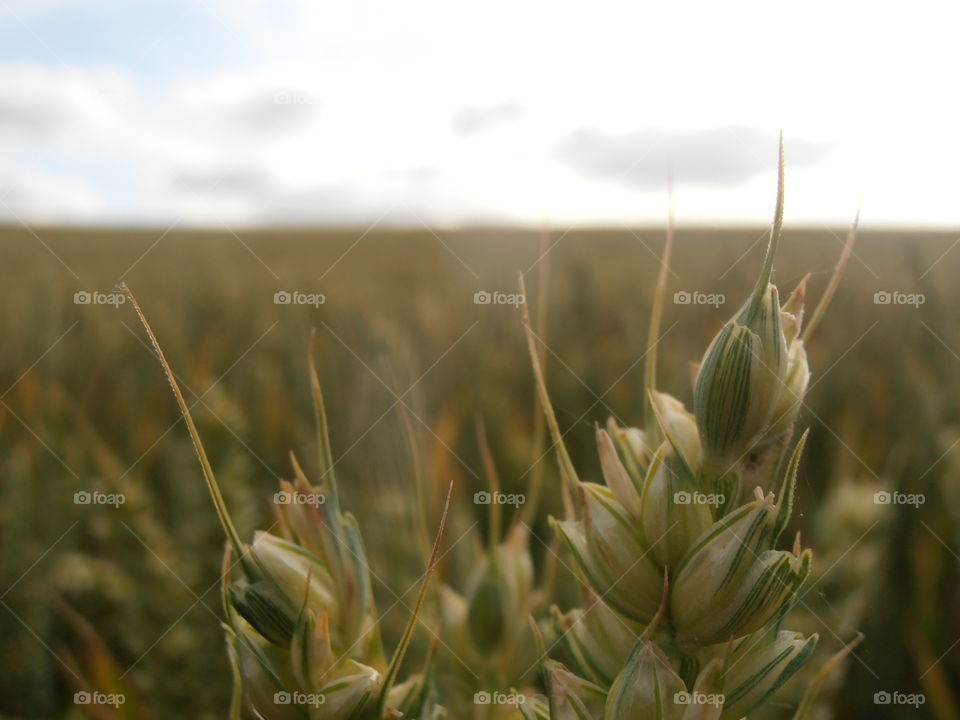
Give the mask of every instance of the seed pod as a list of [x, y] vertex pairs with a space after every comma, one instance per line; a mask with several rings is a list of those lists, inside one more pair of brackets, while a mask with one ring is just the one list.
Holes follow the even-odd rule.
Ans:
[[803, 323], [806, 285], [810, 278], [808, 273], [801, 280], [781, 308], [781, 323], [785, 339], [788, 345], [800, 336]]
[[696, 419], [693, 414], [687, 411], [682, 402], [668, 394], [660, 392], [653, 392], [650, 397], [664, 439], [668, 440], [671, 445], [689, 469], [694, 476], [700, 468], [702, 452]]
[[380, 687], [382, 680], [380, 673], [371, 667], [363, 665], [353, 660], [347, 660], [342, 665], [337, 677], [331, 679], [329, 683], [321, 687], [317, 694], [323, 699], [321, 712], [317, 713], [316, 717], [332, 720], [348, 719], [356, 717], [361, 709], [366, 707]]
[[642, 631], [641, 627], [614, 612], [606, 603], [588, 592], [591, 603], [586, 609], [577, 609], [564, 614], [554, 605], [551, 610], [556, 633], [579, 674], [604, 687], [609, 687], [621, 670], [635, 641]]
[[645, 624], [654, 617], [660, 605], [663, 585], [663, 575], [644, 546], [634, 524], [626, 510], [609, 488], [591, 483], [581, 483], [580, 488], [583, 520], [579, 522], [568, 521], [554, 522], [555, 529], [564, 539], [595, 592], [601, 596], [616, 610], [632, 620]]
[[296, 718], [313, 717], [335, 720], [347, 720], [367, 706], [380, 687], [382, 680], [380, 671], [356, 661], [334, 657], [330, 650], [330, 637], [324, 616], [319, 623], [302, 615], [287, 647], [271, 642], [232, 611], [228, 637], [231, 661], [241, 680], [246, 704], [259, 716], [284, 720]]
[[718, 720], [726, 708], [725, 697], [723, 693], [723, 664], [720, 658], [714, 658], [701, 670], [696, 679], [692, 693], [685, 694], [684, 700], [685, 708], [681, 720]]
[[789, 347], [784, 389], [772, 413], [770, 425], [757, 443], [755, 449], [759, 450], [785, 436], [795, 423], [803, 403], [811, 375], [803, 339], [794, 339]]
[[243, 578], [231, 586], [228, 591], [231, 603], [241, 617], [245, 620], [261, 635], [270, 642], [278, 644], [289, 642], [293, 635], [296, 621], [296, 611], [288, 599], [273, 583], [266, 581], [259, 581], [252, 583]]
[[241, 617], [234, 612], [227, 635], [229, 655], [234, 674], [243, 689], [244, 704], [262, 716], [284, 720], [303, 719], [303, 708], [276, 702], [276, 694], [296, 686], [295, 681], [287, 669], [288, 659], [280, 649], [265, 638]]
[[331, 621], [335, 626], [339, 619], [339, 608], [332, 588], [333, 582], [328, 571], [320, 559], [296, 544], [284, 540], [266, 532], [256, 531], [250, 550], [269, 579], [253, 583], [254, 587], [272, 588], [282, 593], [288, 609], [295, 613], [306, 597], [308, 607], [323, 608], [330, 614]]
[[[504, 542], [473, 556], [474, 571], [467, 583], [466, 595], [462, 595], [448, 586], [441, 586], [439, 599], [442, 627], [437, 666], [438, 684], [443, 687], [451, 714], [456, 717], [473, 717], [468, 707], [472, 694], [514, 685], [523, 688], [534, 679], [541, 660], [529, 620], [540, 600], [539, 594], [533, 587], [532, 559], [530, 555], [528, 531], [523, 524], [512, 526]], [[554, 642], [552, 627], [545, 620], [541, 632], [545, 631], [548, 645]], [[500, 716], [491, 706], [491, 718]], [[504, 716], [517, 720], [516, 710], [512, 715]]]
[[734, 318], [729, 321], [712, 341], [703, 358], [696, 382], [694, 409], [706, 463], [722, 473], [748, 452], [769, 423], [785, 386], [787, 366], [787, 347], [782, 328], [777, 288], [768, 283], [766, 288], [749, 299]]
[[712, 509], [705, 501], [707, 496], [697, 491], [697, 485], [685, 462], [679, 460], [672, 450], [665, 445], [656, 454], [651, 464], [644, 484], [641, 505], [641, 526], [643, 539], [659, 564], [672, 570], [678, 567], [683, 557], [696, 540], [713, 522]]
[[480, 573], [469, 597], [468, 604], [468, 627], [473, 644], [482, 655], [491, 655], [504, 639], [507, 631], [508, 613], [507, 604], [500, 581], [500, 572], [496, 564], [487, 559], [480, 569]]
[[818, 639], [816, 633], [805, 639], [799, 632], [765, 630], [760, 633], [743, 638], [735, 643], [731, 651], [724, 676], [724, 687], [726, 696], [725, 709], [733, 717], [740, 717], [751, 712], [762, 703], [802, 667], [813, 651]]
[[611, 688], [605, 705], [604, 720], [622, 720], [629, 718], [648, 720], [681, 720], [684, 712], [684, 706], [675, 702], [678, 693], [684, 693], [686, 689], [683, 682], [662, 650], [650, 641], [641, 638], [636, 644], [626, 664]]
[[[354, 649], [353, 657], [379, 668], [384, 663], [382, 645], [376, 623], [377, 615], [363, 540], [355, 518], [349, 513], [342, 513], [333, 498], [327, 503], [325, 496], [310, 484], [297, 461], [292, 458], [296, 478], [293, 484], [281, 481], [281, 493], [286, 492], [288, 498], [297, 495], [318, 500], [314, 502], [275, 503], [279, 530], [285, 548], [302, 557], [298, 560], [287, 553], [285, 562], [292, 563], [294, 574], [306, 577], [303, 566], [308, 570], [312, 581], [328, 589], [331, 600], [314, 597], [309, 607], [327, 609], [335, 642], [343, 641]], [[295, 597], [295, 604], [298, 608], [304, 597], [302, 589]], [[269, 555], [275, 542], [263, 550]]]
[[504, 543], [498, 545], [481, 560], [474, 574], [467, 593], [467, 623], [473, 646], [483, 655], [489, 655], [506, 643], [515, 641], [518, 632], [525, 632], [527, 617], [531, 609], [531, 597], [533, 586], [533, 566], [527, 543], [525, 528], [521, 524], [513, 527]]
[[650, 448], [645, 434], [641, 429], [629, 427], [620, 427], [612, 417], [608, 419], [606, 430], [615, 445], [621, 460], [633, 479], [637, 482], [644, 476], [654, 448]]
[[622, 463], [608, 432], [598, 429], [596, 435], [602, 470], [607, 485], [629, 514], [643, 542], [652, 552], [658, 565], [675, 567], [689, 546], [713, 521], [711, 508], [700, 502], [695, 473], [700, 465], [700, 446], [694, 419], [677, 400], [663, 393], [651, 393], [656, 416], [661, 424], [661, 434], [669, 438], [648, 461], [644, 476], [636, 477]]
[[799, 587], [810, 571], [811, 553], [796, 547], [793, 552], [771, 550], [782, 518], [771, 493], [764, 497], [758, 488], [757, 499], [716, 522], [695, 544], [681, 563], [670, 597], [671, 616], [680, 642], [708, 645], [749, 634], [767, 623]]
[[305, 607], [291, 641], [290, 649], [291, 669], [299, 688], [316, 688], [327, 681], [327, 675], [336, 659], [334, 652], [327, 613], [323, 609], [318, 613]]
[[[292, 506], [287, 513], [281, 513], [280, 530], [286, 538], [258, 531], [251, 545], [242, 547], [244, 556], [239, 577], [231, 577], [230, 551], [225, 558], [223, 583], [231, 657], [240, 682], [235, 700], [261, 716], [273, 718], [315, 717], [336, 720], [350, 718], [367, 706], [380, 689], [384, 661], [365, 568], [331, 553], [331, 542], [345, 542], [363, 563], [363, 547], [351, 517], [336, 513], [330, 517], [339, 529], [339, 540], [332, 536], [331, 525]], [[298, 541], [307, 536], [319, 556]], [[310, 518], [318, 520], [316, 527], [304, 523]], [[333, 580], [334, 572], [344, 580], [340, 585]], [[300, 486], [304, 492], [312, 489], [306, 484]]]
[[804, 305], [806, 284], [809, 279], [809, 274], [802, 279], [781, 309], [781, 323], [787, 348], [787, 366], [783, 391], [772, 412], [769, 426], [758, 441], [755, 450], [760, 450], [787, 435], [796, 420], [803, 402], [809, 382], [810, 374], [806, 351], [801, 334], [804, 312]]
[[618, 455], [613, 442], [607, 432], [598, 428], [596, 432], [596, 438], [603, 476], [606, 483], [619, 501], [635, 520], [639, 523], [641, 514], [641, 496], [643, 475], [635, 476], [630, 473], [621, 461]]
[[548, 660], [544, 663], [544, 669], [549, 700], [550, 720], [603, 720], [604, 706], [607, 691], [597, 685], [573, 674], [559, 662]]

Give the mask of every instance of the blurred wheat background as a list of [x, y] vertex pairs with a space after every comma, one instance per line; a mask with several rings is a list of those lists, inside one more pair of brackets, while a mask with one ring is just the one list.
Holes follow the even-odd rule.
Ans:
[[[5, 264], [0, 424], [0, 583], [4, 608], [0, 614], [0, 710], [5, 718], [74, 717], [82, 710], [70, 702], [78, 669], [89, 674], [115, 656], [114, 678], [142, 699], [155, 717], [221, 718], [229, 699], [230, 677], [221, 634], [218, 577], [223, 542], [186, 432], [130, 305], [76, 304], [75, 292], [110, 292], [119, 277], [137, 294], [186, 392], [242, 534], [267, 525], [277, 478], [287, 476], [291, 449], [312, 469], [316, 452], [305, 355], [313, 327], [343, 492], [365, 535], [377, 596], [389, 645], [399, 634], [407, 612], [394, 602], [417, 581], [414, 473], [425, 478], [431, 535], [447, 483], [454, 481], [455, 511], [448, 538], [460, 541], [440, 568], [444, 580], [456, 585], [456, 554], [482, 540], [487, 516], [471, 495], [485, 486], [476, 435], [477, 414], [483, 418], [505, 491], [526, 492], [539, 455], [533, 443], [533, 388], [516, 307], [475, 304], [476, 291], [517, 293], [517, 271], [528, 273], [529, 302], [546, 310], [544, 358], [554, 401], [577, 464], [596, 473], [591, 427], [611, 415], [636, 424], [642, 412], [640, 361], [664, 233], [657, 228], [539, 233], [507, 229], [173, 232], [156, 244], [156, 232], [6, 228], [0, 239]], [[865, 232], [832, 308], [810, 351], [814, 381], [800, 423], [811, 428], [794, 523], [816, 550], [816, 578], [807, 602], [817, 615], [808, 629], [835, 651], [861, 629], [866, 635], [831, 702], [839, 717], [956, 717], [960, 667], [957, 584], [960, 336], [956, 322], [958, 253], [947, 233]], [[679, 230], [669, 292], [723, 293], [720, 307], [667, 302], [659, 384], [690, 403], [690, 364], [751, 286], [762, 248], [763, 229], [689, 229]], [[787, 288], [812, 267], [811, 292], [821, 292], [841, 247], [843, 233], [812, 229], [786, 232], [776, 279]], [[927, 694], [922, 708], [874, 706], [873, 694], [884, 689]], [[872, 493], [882, 489], [925, 494], [925, 504], [891, 506], [878, 515]], [[559, 481], [552, 458], [542, 460], [546, 510], [559, 513]], [[813, 511], [848, 485], [863, 489], [831, 518]], [[123, 493], [120, 507], [74, 504], [75, 492]], [[274, 294], [282, 291], [324, 294], [318, 307], [275, 304]], [[920, 307], [875, 303], [875, 292], [923, 293]], [[536, 534], [548, 544], [551, 531], [538, 525]], [[533, 541], [539, 564], [546, 545]]]

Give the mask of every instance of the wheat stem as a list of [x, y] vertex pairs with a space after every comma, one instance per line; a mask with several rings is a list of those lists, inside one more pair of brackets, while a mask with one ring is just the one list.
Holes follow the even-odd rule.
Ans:
[[219, 486], [189, 409], [185, 401], [178, 384], [153, 331], [134, 295], [125, 282], [121, 282], [120, 287], [130, 301], [148, 336], [174, 394], [182, 416], [186, 424], [202, 469], [203, 474], [221, 524], [231, 545], [241, 561], [246, 557], [240, 537], [229, 514]]
[[765, 256], [763, 268], [758, 278], [750, 303], [750, 314], [755, 313], [759, 308], [766, 288], [772, 277], [774, 263], [782, 231], [784, 207], [785, 163], [783, 136], [781, 131], [779, 142], [778, 169], [778, 182], [774, 220]]
[[845, 244], [826, 289], [817, 304], [801, 335], [801, 339], [806, 342], [820, 323], [830, 303], [842, 277], [852, 251], [857, 235], [860, 217], [860, 209], [858, 209], [853, 222], [848, 232]]
[[[562, 476], [567, 484], [568, 490], [579, 485], [579, 479], [572, 461], [566, 448], [546, 386], [539, 356], [536, 349], [535, 339], [530, 324], [528, 305], [524, 303], [523, 322], [526, 331], [527, 343], [541, 405], [559, 462]], [[520, 293], [525, 296], [525, 286], [522, 273], [519, 274]]]

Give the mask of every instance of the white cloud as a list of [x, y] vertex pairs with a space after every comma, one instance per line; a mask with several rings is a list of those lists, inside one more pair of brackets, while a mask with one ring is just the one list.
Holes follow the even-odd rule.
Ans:
[[[70, 222], [95, 223], [101, 220], [107, 205], [94, 187], [87, 180], [60, 174], [42, 173], [35, 171], [20, 171], [14, 174], [0, 174], [0, 218], [14, 224], [35, 222], [40, 223]], [[50, 202], [53, 197], [57, 202]]]
[[[621, 134], [609, 133], [593, 128], [578, 128], [558, 146], [558, 156], [562, 162], [586, 176], [606, 179], [631, 187], [663, 187], [669, 167], [676, 184], [734, 185], [740, 184], [768, 170], [777, 146], [777, 136], [755, 128], [743, 126], [725, 126], [693, 131], [676, 131], [665, 128], [649, 128]], [[822, 159], [827, 149], [827, 145], [792, 139], [790, 143], [792, 168]]]
[[81, 137], [88, 139], [92, 136], [114, 133], [128, 118], [124, 107], [130, 102], [133, 92], [132, 82], [122, 73], [109, 70], [80, 70], [46, 67], [24, 64], [0, 65], [0, 147], [8, 147], [12, 142], [33, 141], [53, 142], [65, 139], [69, 144]]
[[514, 100], [508, 100], [496, 104], [483, 106], [465, 106], [458, 108], [453, 117], [453, 129], [456, 134], [466, 137], [477, 134], [504, 124], [508, 124], [517, 120], [523, 116], [524, 109], [522, 104]]

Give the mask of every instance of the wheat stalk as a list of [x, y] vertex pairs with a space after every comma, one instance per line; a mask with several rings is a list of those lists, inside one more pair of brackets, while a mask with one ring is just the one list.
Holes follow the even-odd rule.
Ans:
[[144, 327], [169, 382], [197, 452], [210, 495], [228, 541], [222, 576], [225, 630], [235, 685], [230, 717], [237, 720], [247, 713], [269, 720], [310, 717], [319, 720], [381, 720], [407, 718], [434, 720], [444, 712], [429, 696], [429, 660], [424, 671], [397, 685], [397, 678], [422, 608], [439, 557], [440, 543], [449, 507], [451, 486], [431, 554], [411, 616], [389, 663], [385, 659], [365, 551], [357, 521], [340, 507], [323, 398], [310, 350], [308, 361], [320, 446], [321, 485], [312, 486], [295, 456], [291, 455], [294, 481], [282, 481], [275, 499], [278, 533], [258, 531], [251, 544], [243, 543], [230, 515], [192, 416], [158, 341], [131, 290], [122, 286]]
[[[689, 413], [677, 399], [656, 390], [655, 346], [665, 290], [665, 263], [658, 277], [644, 379], [647, 423], [643, 430], [610, 424], [596, 436], [605, 485], [580, 481], [556, 421], [528, 324], [527, 335], [534, 375], [564, 482], [577, 501], [575, 517], [554, 522], [587, 586], [585, 610], [553, 611], [555, 629], [572, 672], [550, 660], [543, 668], [552, 720], [647, 718], [655, 719], [740, 718], [760, 707], [807, 662], [818, 640], [781, 627], [811, 569], [812, 552], [801, 545], [799, 535], [787, 549], [778, 549], [791, 515], [798, 468], [807, 433], [790, 447], [789, 440], [810, 379], [804, 342], [821, 319], [850, 254], [856, 228], [855, 222], [838, 265], [806, 331], [802, 328], [806, 277], [782, 305], [772, 277], [782, 229], [784, 198], [784, 159], [781, 139], [776, 209], [763, 266], [748, 300], [712, 341], [696, 374], [694, 411]], [[664, 256], [669, 259], [672, 237], [671, 221]], [[796, 717], [802, 717], [811, 701], [805, 700]], [[604, 700], [598, 703], [595, 688], [604, 689]]]

